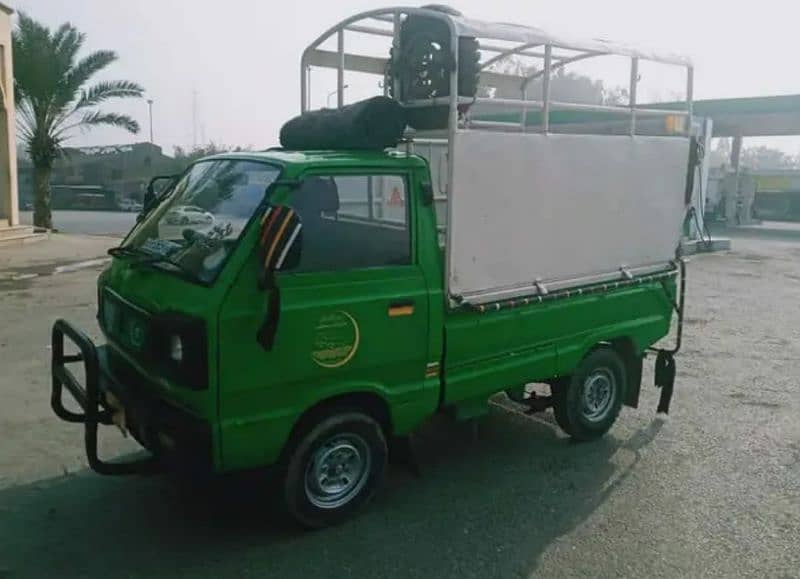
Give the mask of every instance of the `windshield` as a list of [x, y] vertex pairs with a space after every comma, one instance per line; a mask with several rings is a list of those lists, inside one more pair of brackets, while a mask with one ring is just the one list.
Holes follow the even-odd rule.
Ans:
[[203, 282], [210, 282], [215, 279], [250, 219], [264, 198], [267, 188], [279, 176], [280, 168], [262, 162], [231, 159], [219, 159], [198, 162], [183, 175], [162, 203], [151, 212], [134, 230], [121, 247], [127, 253], [139, 253], [150, 263], [179, 271], [188, 276]]

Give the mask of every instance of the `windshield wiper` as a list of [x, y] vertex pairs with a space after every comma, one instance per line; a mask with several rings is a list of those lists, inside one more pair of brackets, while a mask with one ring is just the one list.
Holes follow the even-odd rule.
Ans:
[[108, 253], [114, 257], [130, 257], [135, 258], [131, 264], [132, 266], [149, 265], [161, 266], [160, 269], [164, 269], [164, 265], [182, 277], [191, 281], [197, 281], [200, 279], [195, 272], [187, 268], [178, 262], [170, 260], [167, 256], [147, 252], [140, 249], [126, 246], [118, 246], [108, 250]]
[[114, 257], [135, 257], [145, 259], [153, 257], [159, 257], [137, 248], [126, 246], [111, 247], [107, 252], [110, 255]]
[[181, 277], [190, 281], [201, 281], [194, 271], [186, 267], [180, 263], [172, 260], [165, 256], [155, 255], [148, 255], [148, 257], [135, 261], [132, 265], [137, 266], [142, 265], [151, 266], [155, 266], [161, 269], [168, 269], [179, 275]]

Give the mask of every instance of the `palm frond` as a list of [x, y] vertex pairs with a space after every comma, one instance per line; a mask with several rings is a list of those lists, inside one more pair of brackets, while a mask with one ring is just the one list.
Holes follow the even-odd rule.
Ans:
[[93, 111], [84, 114], [76, 124], [76, 127], [88, 127], [104, 125], [105, 126], [113, 126], [122, 128], [134, 134], [139, 132], [140, 128], [138, 122], [131, 117], [127, 115], [115, 113], [109, 113], [98, 111]]
[[65, 65], [71, 67], [75, 61], [77, 54], [83, 45], [85, 40], [85, 35], [81, 33], [70, 23], [66, 23], [60, 26], [58, 30], [52, 34], [51, 43], [54, 53], [58, 55], [61, 60], [63, 66]]
[[23, 12], [19, 12], [17, 28], [13, 33], [14, 39], [23, 42], [28, 41], [32, 44], [38, 44], [44, 42], [49, 43], [50, 39], [50, 33], [47, 28]]
[[97, 105], [111, 98], [142, 97], [144, 90], [140, 85], [133, 82], [121, 80], [122, 81], [107, 81], [101, 82], [85, 90], [81, 90], [81, 95], [73, 109], [77, 110]]
[[93, 76], [118, 59], [113, 51], [100, 50], [79, 59], [79, 54], [86, 37], [68, 22], [53, 31], [21, 12], [12, 35], [14, 76], [14, 93], [17, 101], [19, 135], [35, 164], [48, 165], [59, 155], [65, 140], [69, 138], [71, 130], [103, 125], [119, 127], [134, 133], [139, 131], [139, 124], [127, 115], [98, 111], [94, 107], [111, 98], [124, 97], [141, 97], [144, 91], [138, 84], [128, 81], [106, 81], [87, 86]]
[[49, 30], [24, 14], [20, 12], [18, 25], [12, 35], [15, 90], [18, 97], [29, 96], [40, 101], [44, 100], [45, 95], [53, 91], [58, 82], [58, 74], [54, 65]]
[[66, 76], [64, 84], [74, 90], [78, 89], [82, 86], [94, 75], [118, 59], [117, 54], [113, 51], [105, 50], [101, 50], [92, 53], [78, 61], [71, 69]]
[[102, 50], [93, 53], [83, 58], [68, 69], [65, 73], [57, 91], [56, 102], [58, 106], [64, 107], [75, 99], [76, 95], [82, 86], [88, 82], [90, 78], [113, 62], [117, 60], [117, 55], [112, 51], [106, 51]]

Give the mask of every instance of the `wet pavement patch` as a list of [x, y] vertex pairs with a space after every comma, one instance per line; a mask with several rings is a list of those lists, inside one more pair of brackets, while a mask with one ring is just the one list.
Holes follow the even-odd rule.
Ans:
[[14, 268], [0, 271], [0, 291], [22, 291], [30, 288], [33, 281], [40, 277], [69, 273], [89, 268], [98, 268], [106, 264], [111, 259], [103, 257], [89, 260], [78, 260], [70, 262], [48, 263], [18, 268]]

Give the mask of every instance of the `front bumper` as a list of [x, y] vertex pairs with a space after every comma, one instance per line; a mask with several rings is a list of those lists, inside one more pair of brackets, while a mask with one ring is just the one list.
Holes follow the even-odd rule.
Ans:
[[[166, 465], [208, 470], [212, 463], [211, 429], [208, 423], [168, 403], [154, 394], [152, 388], [147, 388], [148, 379], [106, 346], [96, 346], [88, 336], [67, 321], [59, 319], [54, 323], [52, 331], [52, 357], [51, 366], [52, 384], [51, 405], [56, 415], [65, 421], [84, 424], [85, 451], [89, 465], [97, 473], [110, 475], [151, 473]], [[125, 462], [106, 462], [98, 456], [98, 426], [114, 424], [124, 427], [152, 455], [143, 459]], [[65, 387], [84, 412], [77, 413], [67, 409], [63, 403], [62, 397]], [[67, 365], [83, 362], [86, 385], [81, 384]], [[72, 355], [64, 353], [65, 336], [76, 345], [80, 353]]]

